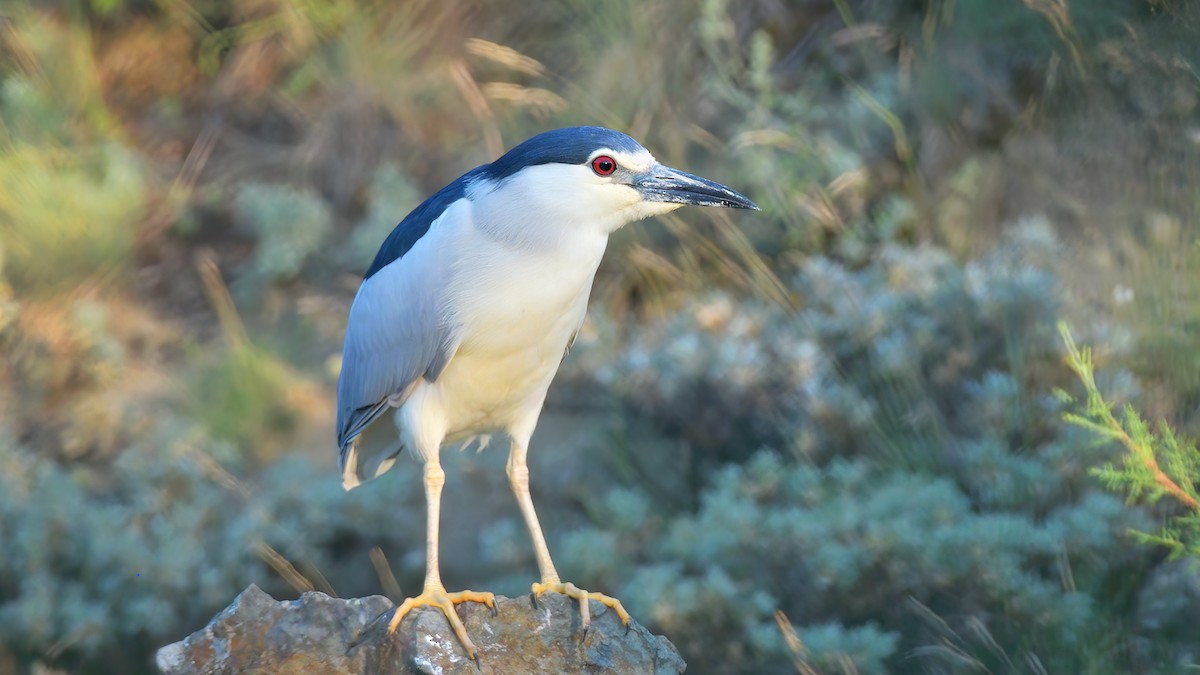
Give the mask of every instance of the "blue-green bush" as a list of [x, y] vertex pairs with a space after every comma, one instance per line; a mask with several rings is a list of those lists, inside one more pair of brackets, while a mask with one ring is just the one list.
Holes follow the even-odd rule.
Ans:
[[[386, 234], [422, 196], [517, 141], [549, 127], [595, 122], [632, 132], [663, 160], [735, 186], [765, 207], [761, 215], [702, 210], [618, 233], [596, 286], [597, 308], [550, 399], [546, 418], [570, 414], [569, 434], [547, 418], [531, 451], [536, 499], [564, 577], [615, 595], [683, 648], [694, 672], [912, 672], [1175, 672], [1195, 663], [1196, 571], [1150, 559], [1123, 534], [1155, 525], [1098, 491], [1087, 470], [1109, 456], [1063, 424], [1055, 387], [1071, 388], [1052, 331], [1059, 314], [1117, 306], [1118, 327], [1094, 343], [1112, 348], [1104, 391], [1119, 401], [1138, 391], [1127, 363], [1172, 424], [1196, 408], [1190, 234], [1196, 210], [1194, 127], [1197, 3], [774, 2], [357, 3], [142, 3], [96, 0], [89, 3], [15, 3], [0, 28], [0, 166], [0, 350], [0, 667], [91, 672], [148, 672], [153, 648], [194, 630], [252, 580], [281, 596], [293, 591], [263, 560], [264, 546], [280, 551], [312, 584], [351, 596], [379, 592], [366, 552], [380, 544], [406, 592], [418, 587], [425, 570], [418, 465], [405, 459], [385, 477], [347, 495], [337, 486], [329, 418], [343, 321], [358, 278]], [[448, 454], [442, 554], [446, 582], [522, 594], [535, 575], [530, 546], [504, 479], [502, 443], [478, 456]], [[242, 343], [221, 340], [191, 268], [202, 245], [253, 311]], [[1048, 212], [1066, 247], [1032, 224], [984, 256], [1021, 214]], [[659, 323], [638, 324], [630, 310], [686, 307]], [[1145, 221], [1146, 237], [1104, 227]], [[776, 609], [796, 625], [795, 641], [776, 626]], [[750, 298], [795, 299], [796, 313]]]
[[324, 244], [331, 227], [331, 216], [325, 202], [311, 191], [276, 185], [251, 184], [239, 188], [234, 203], [235, 222], [258, 240], [254, 261], [244, 278], [261, 280], [266, 283], [291, 280], [299, 275], [308, 259]]
[[[342, 566], [365, 567], [366, 549], [396, 541], [420, 541], [421, 533], [393, 515], [399, 509], [420, 509], [412, 477], [347, 495], [328, 470], [305, 460], [285, 459], [268, 468], [259, 479], [242, 483], [226, 469], [240, 466], [238, 450], [208, 439], [198, 427], [169, 418], [137, 442], [121, 451], [107, 470], [85, 469], [41, 456], [4, 434], [0, 449], [0, 527], [6, 547], [0, 565], [0, 651], [31, 660], [55, 659], [54, 666], [80, 668], [85, 672], [140, 672], [150, 665], [139, 660], [155, 648], [196, 630], [252, 581], [283, 595], [292, 592], [259, 556], [266, 546], [274, 549], [304, 572], [350, 579]], [[376, 589], [347, 583], [336, 589], [362, 595]]]
[[[1053, 268], [1059, 246], [1043, 223], [1021, 225], [989, 255], [962, 265], [935, 248], [883, 246], [874, 265], [855, 269], [826, 258], [810, 258], [795, 281], [804, 308], [790, 316], [760, 306], [709, 299], [654, 328], [638, 330], [620, 355], [598, 347], [580, 358], [616, 362], [596, 372], [621, 396], [626, 414], [643, 416], [665, 438], [684, 438], [690, 451], [659, 461], [652, 471], [687, 474], [689, 461], [725, 465], [700, 486], [695, 512], [663, 512], [671, 502], [649, 487], [610, 493], [593, 508], [594, 525], [562, 539], [567, 569], [583, 569], [623, 597], [635, 613], [670, 634], [690, 661], [702, 663], [706, 672], [784, 672], [790, 667], [772, 612], [781, 609], [808, 640], [809, 663], [833, 670], [849, 659], [860, 672], [957, 672], [955, 662], [992, 669], [1035, 660], [1051, 671], [1106, 672], [1113, 654], [1096, 650], [1097, 640], [1111, 645], [1126, 670], [1169, 669], [1187, 660], [1163, 661], [1151, 626], [1131, 626], [1119, 616], [1135, 608], [1147, 560], [1126, 538], [1147, 519], [1102, 490], [1086, 469], [1109, 456], [1084, 434], [1060, 422], [1063, 403], [1052, 393], [1073, 383], [1062, 362], [1055, 322], [1062, 308]], [[713, 418], [731, 431], [715, 436]]]
[[365, 271], [371, 264], [380, 245], [388, 236], [402, 217], [418, 205], [423, 199], [413, 184], [394, 165], [384, 164], [374, 172], [369, 189], [369, 202], [366, 214], [357, 224], [350, 237], [346, 250], [347, 266], [356, 272]]

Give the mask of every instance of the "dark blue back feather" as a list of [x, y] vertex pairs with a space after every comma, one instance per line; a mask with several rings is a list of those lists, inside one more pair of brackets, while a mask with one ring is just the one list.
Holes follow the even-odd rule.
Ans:
[[452, 204], [465, 195], [466, 186], [480, 174], [485, 167], [478, 167], [441, 189], [409, 213], [393, 230], [382, 245], [363, 279], [368, 279], [384, 267], [406, 254], [428, 230], [434, 221]]
[[627, 152], [636, 152], [642, 149], [639, 143], [625, 134], [602, 127], [581, 126], [552, 130], [533, 137], [516, 146], [494, 162], [476, 168], [447, 185], [416, 208], [401, 221], [386, 239], [364, 277], [368, 279], [381, 269], [406, 254], [428, 230], [433, 222], [453, 203], [464, 196], [468, 185], [473, 181], [482, 178], [499, 182], [526, 167], [551, 163], [583, 164], [596, 149], [603, 148]]

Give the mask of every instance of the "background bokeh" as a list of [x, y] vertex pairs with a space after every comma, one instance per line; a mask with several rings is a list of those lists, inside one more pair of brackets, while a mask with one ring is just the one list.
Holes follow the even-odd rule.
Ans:
[[[1200, 661], [1200, 579], [1195, 568], [1129, 535], [1158, 528], [1177, 505], [1128, 506], [1091, 472], [1124, 451], [1063, 420], [1082, 388], [1064, 362], [1058, 320], [1094, 348], [1103, 394], [1194, 436], [1200, 422], [1200, 10], [1188, 0], [568, 0], [561, 2], [446, 0], [9, 0], [0, 14], [0, 673], [152, 673], [154, 649], [198, 629], [250, 582], [284, 598], [312, 588], [344, 596], [417, 593], [423, 572], [423, 502], [418, 464], [403, 460], [385, 478], [344, 494], [335, 468], [334, 390], [346, 313], [362, 273], [392, 226], [435, 189], [539, 130], [589, 122], [630, 132], [665, 162], [728, 184], [759, 202], [763, 213], [692, 209], [617, 232], [596, 282], [590, 318], [554, 386], [530, 453], [533, 490], [560, 572], [579, 585], [617, 595], [639, 620], [672, 639], [696, 673], [1178, 673]], [[537, 574], [531, 547], [503, 474], [504, 444], [446, 454], [442, 561], [446, 585], [524, 594]]]

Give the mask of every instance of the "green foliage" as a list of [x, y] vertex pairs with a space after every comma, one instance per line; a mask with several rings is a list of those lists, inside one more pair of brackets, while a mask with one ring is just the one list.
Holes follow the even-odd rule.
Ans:
[[[1053, 323], [1079, 306], [1114, 310], [1107, 339], [1117, 356], [1096, 387], [1192, 431], [1199, 388], [1194, 347], [1198, 147], [1189, 139], [1197, 110], [1196, 2], [733, 3], [726, 0], [527, 3], [196, 0], [183, 4], [90, 0], [80, 3], [9, 3], [0, 22], [0, 527], [0, 666], [73, 672], [144, 672], [151, 649], [195, 629], [251, 580], [280, 594], [315, 586], [353, 595], [379, 592], [366, 552], [378, 543], [408, 591], [424, 574], [419, 468], [404, 460], [385, 478], [345, 495], [332, 471], [331, 399], [346, 312], [357, 279], [388, 232], [425, 194], [529, 135], [554, 126], [597, 122], [633, 133], [662, 160], [734, 186], [765, 206], [761, 215], [695, 209], [614, 235], [587, 326], [554, 393], [532, 454], [538, 503], [564, 578], [614, 594], [683, 648], [694, 672], [1178, 672], [1194, 665], [1200, 588], [1194, 568], [1127, 544], [1126, 531], [1152, 532], [1154, 521], [1099, 489], [1090, 468], [1110, 460], [1108, 478], [1150, 500], [1162, 486], [1061, 418], [1067, 404], [1050, 393], [1069, 386]], [[443, 557], [446, 582], [522, 594], [534, 574], [529, 545], [504, 481], [502, 447], [448, 458]], [[1184, 437], [1116, 415], [1126, 435], [1139, 434], [1180, 489], [1195, 466]], [[191, 264], [199, 246], [228, 276], [242, 307], [207, 277], [209, 303], [200, 298]], [[1173, 497], [1156, 501], [1154, 516], [1178, 518]], [[1188, 551], [1187, 521], [1166, 520]]]
[[804, 662], [810, 669], [815, 668], [816, 672], [831, 673], [841, 672], [850, 673], [863, 673], [886, 672], [885, 660], [896, 651], [897, 636], [893, 633], [887, 633], [870, 624], [851, 628], [835, 623], [804, 627], [797, 635], [806, 652]]
[[376, 170], [370, 184], [368, 212], [356, 226], [347, 245], [347, 267], [356, 271], [365, 271], [370, 265], [381, 244], [391, 232], [402, 217], [418, 205], [422, 199], [416, 188], [394, 165], [384, 164]]
[[287, 592], [259, 558], [268, 546], [301, 565], [302, 570], [338, 571], [331, 542], [338, 541], [342, 551], [370, 542], [386, 544], [399, 525], [391, 515], [399, 506], [415, 507], [405, 483], [347, 495], [325, 470], [307, 462], [281, 461], [249, 485], [235, 479], [213, 458], [232, 454], [229, 448], [208, 439], [198, 428], [168, 416], [137, 443], [123, 449], [109, 471], [86, 471], [42, 458], [3, 435], [0, 452], [0, 531], [5, 532], [6, 551], [0, 562], [0, 631], [11, 654], [56, 658], [59, 666], [81, 666], [85, 672], [137, 672], [146, 667], [143, 654], [200, 626], [249, 582]]
[[27, 449], [6, 442], [1, 449], [4, 469], [0, 516], [11, 545], [0, 570], [3, 604], [0, 622], [11, 645], [40, 651], [61, 640], [87, 652], [114, 645], [111, 641], [159, 633], [184, 616], [196, 616], [196, 606], [219, 607], [232, 584], [228, 575], [245, 576], [252, 561], [237, 528], [207, 528], [216, 513], [227, 508], [227, 496], [220, 486], [203, 479], [203, 471], [189, 455], [194, 441], [184, 434], [174, 439], [156, 437], [160, 443], [135, 447], [122, 454], [111, 477], [74, 471], [37, 458]]
[[210, 259], [201, 263], [200, 270], [210, 301], [214, 307], [227, 343], [227, 349], [217, 354], [208, 362], [200, 362], [192, 383], [194, 395], [185, 402], [192, 417], [205, 423], [217, 438], [232, 442], [244, 450], [242, 456], [249, 464], [264, 464], [272, 462], [298, 426], [301, 413], [299, 402], [309, 385], [275, 355], [254, 344], [246, 332], [232, 300], [214, 263]]
[[43, 295], [72, 288], [91, 278], [115, 277], [131, 255], [136, 233], [136, 222], [144, 207], [143, 178], [135, 158], [115, 145], [91, 153], [71, 155], [27, 147], [19, 149], [0, 149], [0, 253], [5, 261], [3, 272], [17, 290]]
[[[720, 294], [699, 300], [694, 311], [676, 313], [662, 329], [632, 335], [632, 346], [624, 353], [593, 352], [581, 366], [623, 395], [630, 413], [640, 412], [666, 433], [687, 438], [702, 459], [742, 459], [763, 445], [788, 446], [821, 462], [836, 456], [868, 456], [903, 469], [942, 466], [951, 458], [930, 452], [949, 436], [968, 433], [979, 424], [1003, 425], [1015, 442], [1035, 442], [1043, 432], [1040, 415], [1054, 410], [1052, 401], [1028, 393], [1043, 376], [1041, 369], [1056, 362], [1054, 323], [1059, 305], [1050, 268], [1060, 248], [1044, 222], [1034, 221], [1019, 227], [1006, 244], [982, 259], [963, 266], [935, 247], [884, 246], [875, 264], [857, 269], [824, 257], [808, 258], [793, 284], [805, 307], [796, 316], [774, 311], [741, 312], [731, 299]], [[609, 343], [630, 343], [615, 324], [600, 329]], [[939, 412], [976, 399], [981, 404], [949, 418]]]
[[331, 227], [331, 216], [325, 202], [310, 191], [275, 185], [249, 184], [238, 189], [234, 204], [234, 213], [237, 224], [257, 239], [258, 243], [254, 259], [248, 272], [248, 278], [264, 283], [290, 280], [298, 276], [311, 256], [319, 250], [326, 241]]
[[15, 7], [11, 13], [12, 31], [6, 34], [5, 46], [16, 59], [6, 63], [0, 95], [0, 120], [4, 143], [18, 145], [29, 144], [47, 147], [69, 147], [91, 142], [114, 139], [113, 119], [103, 100], [103, 84], [92, 54], [93, 45], [89, 30], [81, 25], [65, 25], [26, 7]]
[[296, 428], [298, 412], [288, 403], [288, 388], [295, 385], [295, 378], [275, 356], [253, 345], [241, 344], [233, 346], [213, 363], [201, 366], [193, 379], [190, 413], [194, 418], [205, 423], [214, 436], [251, 451], [257, 461], [269, 461], [277, 454], [264, 447], [276, 436], [287, 434]]
[[144, 169], [137, 156], [123, 147], [119, 141], [104, 138], [111, 123], [102, 104], [99, 78], [91, 65], [86, 30], [64, 30], [18, 13], [22, 30], [19, 47], [28, 57], [27, 69], [0, 73], [0, 258], [4, 275], [19, 291], [42, 295], [73, 289], [84, 282], [116, 278], [130, 256], [146, 201]]
[[1059, 329], [1067, 351], [1067, 363], [1083, 383], [1087, 396], [1080, 413], [1064, 413], [1065, 420], [1093, 432], [1101, 438], [1119, 443], [1126, 450], [1119, 464], [1107, 463], [1094, 472], [1112, 491], [1125, 493], [1131, 503], [1157, 504], [1165, 498], [1183, 509], [1172, 509], [1158, 534], [1138, 532], [1140, 539], [1168, 547], [1175, 557], [1185, 556], [1200, 559], [1200, 495], [1195, 484], [1200, 478], [1200, 454], [1193, 440], [1178, 436], [1165, 420], [1160, 420], [1157, 431], [1153, 431], [1130, 403], [1125, 406], [1119, 419], [1097, 386], [1091, 348], [1078, 348], [1065, 323]]
[[[1161, 382], [1163, 386], [1154, 393], [1171, 407], [1186, 411], [1200, 407], [1200, 356], [1195, 348], [1195, 334], [1200, 322], [1200, 287], [1192, 282], [1200, 273], [1200, 237], [1196, 233], [1195, 223], [1159, 212], [1148, 214], [1145, 225], [1132, 227], [1130, 232], [1122, 234], [1121, 246], [1127, 253], [1124, 274], [1126, 281], [1119, 288], [1120, 299], [1115, 299], [1116, 312], [1131, 329], [1139, 345], [1129, 356], [1130, 367], [1140, 378]], [[1195, 423], [1183, 415], [1179, 422], [1190, 425]], [[1192, 197], [1200, 208], [1200, 193]], [[1147, 401], [1148, 406], [1155, 406], [1155, 401]]]
[[[701, 78], [707, 95], [738, 112], [730, 132], [733, 142], [726, 152], [735, 156], [745, 175], [740, 186], [751, 193], [785, 226], [780, 231], [759, 223], [746, 224], [759, 252], [770, 255], [775, 247], [791, 250], [820, 250], [828, 244], [829, 231], [849, 227], [852, 231], [866, 223], [859, 192], [870, 185], [860, 180], [869, 149], [891, 133], [878, 112], [894, 101], [896, 95], [895, 80], [883, 75], [851, 91], [827, 81], [814, 81], [809, 88], [785, 88], [773, 73], [784, 67], [773, 33], [764, 25], [746, 39], [737, 30], [736, 4], [721, 0], [702, 3], [697, 23], [700, 50], [705, 56], [706, 74]], [[776, 181], [776, 175], [789, 175], [789, 181]], [[885, 102], [881, 107], [867, 104]]]
[[[632, 610], [672, 636], [688, 659], [718, 671], [778, 672], [789, 648], [772, 615], [778, 608], [793, 622], [811, 661], [835, 672], [850, 662], [858, 672], [918, 672], [970, 666], [995, 672], [1017, 662], [1037, 662], [1050, 671], [1104, 672], [1112, 665], [1092, 649], [1094, 640], [1118, 641], [1124, 669], [1141, 671], [1190, 658], [1159, 643], [1153, 628], [1117, 619], [1136, 605], [1143, 556], [1126, 545], [1125, 534], [1148, 520], [1096, 487], [1087, 470], [1099, 456], [1087, 435], [1057, 421], [1064, 404], [1051, 394], [1072, 377], [1058, 360], [1053, 266], [1060, 246], [1044, 224], [1028, 223], [982, 259], [960, 264], [934, 248], [884, 247], [877, 264], [854, 270], [822, 257], [810, 259], [796, 281], [805, 309], [790, 317], [748, 303], [723, 305], [718, 298], [676, 315], [659, 328], [636, 331], [622, 356], [598, 349], [579, 358], [596, 360], [600, 380], [623, 396], [626, 415], [641, 415], [667, 439], [683, 439], [686, 450], [643, 466], [644, 487], [632, 497], [613, 493], [593, 506], [593, 526], [563, 540], [564, 568], [590, 570], [601, 587], [616, 587]], [[664, 473], [709, 476], [699, 485], [696, 511], [682, 510], [660, 496]], [[688, 463], [700, 461], [723, 468], [694, 470]]]

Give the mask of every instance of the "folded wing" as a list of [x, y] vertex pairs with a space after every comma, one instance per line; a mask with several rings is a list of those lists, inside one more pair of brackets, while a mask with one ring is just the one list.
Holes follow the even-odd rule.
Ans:
[[337, 433], [340, 467], [347, 490], [386, 471], [401, 448], [395, 429], [380, 430], [383, 441], [361, 446], [360, 438], [389, 408], [401, 405], [419, 380], [435, 381], [459, 344], [458, 336], [444, 309], [445, 291], [452, 268], [452, 249], [446, 245], [446, 234], [462, 224], [458, 220], [470, 217], [470, 204], [461, 198], [461, 192], [448, 194], [456, 184], [452, 184], [419, 207], [399, 224], [378, 254], [351, 307], [344, 344], [341, 371], [338, 384]]

